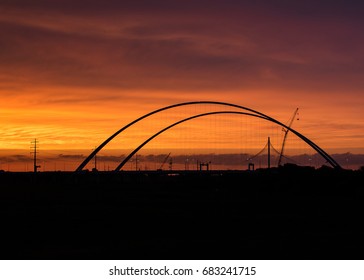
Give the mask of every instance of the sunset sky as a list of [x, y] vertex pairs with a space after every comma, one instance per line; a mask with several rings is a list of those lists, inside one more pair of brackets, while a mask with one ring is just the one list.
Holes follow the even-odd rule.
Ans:
[[296, 129], [329, 151], [364, 153], [364, 4], [357, 1], [204, 1], [122, 1], [118, 0], [108, 1], [48, 0], [38, 1], [16, 0], [1, 0], [0, 8], [0, 150], [28, 149], [33, 138], [39, 139], [43, 150], [92, 149], [123, 125], [152, 110], [179, 102], [205, 100], [231, 102], [261, 111], [285, 123], [290, 119], [295, 108], [300, 107], [300, 121], [294, 124]]

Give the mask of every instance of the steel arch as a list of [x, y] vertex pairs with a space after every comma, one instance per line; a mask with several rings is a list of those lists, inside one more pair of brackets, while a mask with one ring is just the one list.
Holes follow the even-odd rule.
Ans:
[[82, 171], [82, 170], [95, 155], [114, 138], [129, 127], [142, 120], [150, 116], [163, 111], [178, 107], [191, 105], [198, 104], [210, 104], [226, 106], [232, 107], [244, 110], [251, 112], [257, 116], [260, 116], [265, 119], [275, 123], [287, 129], [295, 134], [309, 145], [314, 149], [322, 156], [335, 168], [341, 169], [341, 166], [329, 155], [322, 149], [317, 145], [307, 138], [293, 129], [288, 127], [282, 123], [258, 111], [246, 107], [231, 103], [215, 101], [193, 101], [189, 102], [178, 103], [155, 110], [144, 115], [126, 125], [117, 131], [108, 138], [103, 142], [80, 164], [76, 170], [76, 172]]

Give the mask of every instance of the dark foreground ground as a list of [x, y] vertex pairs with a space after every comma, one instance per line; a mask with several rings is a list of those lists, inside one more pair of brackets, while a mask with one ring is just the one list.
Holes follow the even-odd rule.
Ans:
[[336, 171], [326, 168], [317, 170], [287, 166], [279, 169], [240, 172], [194, 171], [170, 174], [166, 172], [91, 172], [79, 174], [59, 172], [38, 173], [36, 177], [31, 173], [0, 173], [1, 233], [1, 259], [198, 259], [364, 259], [364, 171]]

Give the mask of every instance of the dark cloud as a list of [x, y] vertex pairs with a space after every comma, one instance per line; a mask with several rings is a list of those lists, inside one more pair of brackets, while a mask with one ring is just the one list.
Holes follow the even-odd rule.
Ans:
[[58, 157], [60, 159], [70, 159], [72, 160], [77, 159], [75, 160], [81, 159], [85, 159], [86, 157], [82, 154], [68, 154], [70, 155], [59, 154]]
[[8, 163], [19, 163], [17, 162], [25, 163], [29, 163], [33, 161], [33, 158], [31, 156], [19, 155], [11, 155], [7, 156], [4, 156], [0, 157], [0, 162], [1, 164]]
[[101, 2], [97, 0], [80, 1], [68, 0], [55, 0], [51, 1], [47, 0], [27, 1], [29, 0], [3, 0], [2, 5], [9, 7], [22, 7], [25, 9], [33, 8], [38, 9], [43, 8], [48, 10], [53, 9], [71, 12], [72, 11], [79, 13], [84, 12], [101, 12], [106, 11], [109, 13], [113, 11], [122, 12], [141, 12], [174, 11], [179, 11], [184, 14], [187, 11], [206, 11], [210, 12], [214, 10], [223, 12], [228, 11], [248, 9], [259, 10], [277, 10], [283, 13], [291, 12], [296, 15], [300, 14], [305, 16], [313, 14], [356, 14], [360, 14], [359, 7], [363, 7], [363, 4], [357, 1], [349, 0], [323, 0], [315, 1], [311, 0], [303, 1], [296, 1], [282, 0], [272, 1], [264, 0], [252, 1], [230, 0], [202, 0], [198, 1], [188, 0], [175, 0], [177, 1], [161, 0], [152, 1], [144, 0], [126, 0], [122, 1], [116, 0], [109, 0], [105, 2]]

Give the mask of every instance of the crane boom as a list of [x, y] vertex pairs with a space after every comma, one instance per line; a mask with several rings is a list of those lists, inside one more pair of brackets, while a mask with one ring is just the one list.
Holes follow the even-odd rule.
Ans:
[[[283, 131], [285, 132], [282, 144], [282, 146], [278, 162], [278, 166], [281, 166], [281, 161], [283, 156], [285, 144], [287, 137], [287, 135], [289, 131], [289, 129], [284, 129], [283, 127]], [[286, 127], [291, 128], [293, 122], [295, 118], [298, 113], [299, 108], [296, 108], [292, 117], [289, 122], [288, 126]]]
[[164, 159], [159, 169], [157, 170], [162, 170], [163, 167], [169, 157], [171, 153], [171, 151]]

